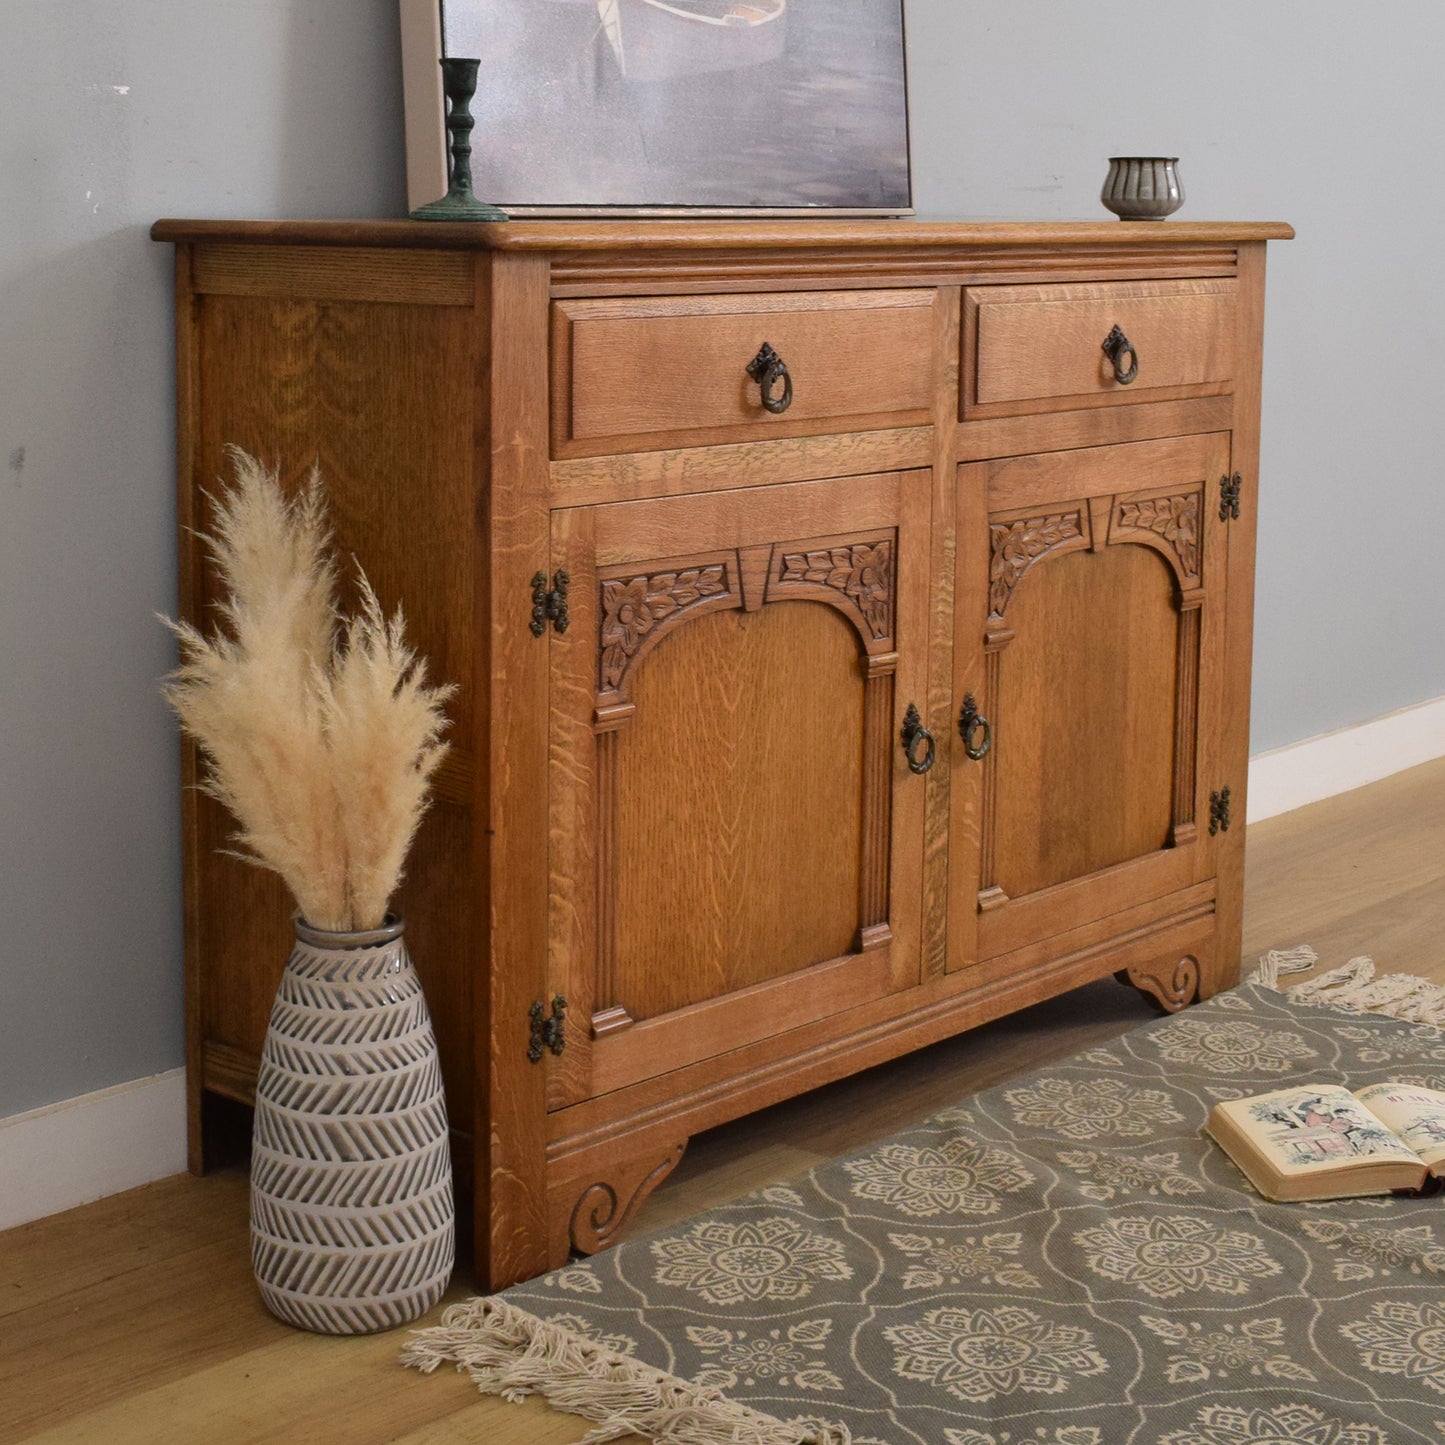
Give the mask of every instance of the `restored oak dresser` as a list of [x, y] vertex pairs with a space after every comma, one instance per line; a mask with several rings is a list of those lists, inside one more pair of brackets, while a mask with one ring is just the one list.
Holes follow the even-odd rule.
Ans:
[[[697, 1131], [1109, 973], [1174, 1009], [1236, 981], [1239, 963], [1265, 243], [1292, 233], [1275, 224], [577, 223], [164, 223], [153, 234], [176, 245], [182, 608], [198, 619], [214, 594], [194, 528], [231, 442], [300, 474], [320, 459], [342, 552], [355, 554], [441, 677], [456, 682], [450, 754], [399, 900], [440, 1038], [459, 1178], [472, 1197], [478, 1283], [497, 1288], [614, 1240]], [[191, 1161], [199, 1171], [219, 1146], [224, 1100], [250, 1101], [271, 997], [291, 940], [287, 899], [276, 881], [221, 854], [228, 822], [191, 788], [184, 802]]]

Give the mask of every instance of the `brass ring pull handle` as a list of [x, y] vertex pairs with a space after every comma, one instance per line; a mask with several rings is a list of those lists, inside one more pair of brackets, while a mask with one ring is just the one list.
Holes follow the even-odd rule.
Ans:
[[959, 715], [958, 728], [968, 757], [976, 761], [984, 758], [991, 748], [991, 723], [979, 713], [973, 693], [967, 693]]
[[[915, 704], [910, 703], [906, 711], [900, 735], [904, 752], [911, 772], [921, 775], [929, 772], [935, 760], [936, 748], [934, 736], [924, 725]], [[920, 758], [917, 746], [921, 742], [926, 743], [926, 751]]]
[[[781, 414], [789, 408], [793, 399], [793, 384], [787, 366], [769, 343], [764, 342], [758, 354], [746, 369], [749, 375], [760, 387], [762, 404], [765, 410], [773, 414]], [[781, 395], [773, 394], [779, 382], [783, 385]]]
[[[1116, 382], [1121, 385], [1129, 385], [1137, 378], [1139, 367], [1139, 360], [1137, 351], [1120, 327], [1116, 323], [1101, 347], [1112, 363]], [[1123, 358], [1127, 355], [1129, 359], [1127, 369], [1123, 364]]]

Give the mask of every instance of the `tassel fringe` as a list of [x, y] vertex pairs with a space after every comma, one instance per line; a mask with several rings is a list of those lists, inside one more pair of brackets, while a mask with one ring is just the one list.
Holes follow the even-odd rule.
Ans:
[[1248, 981], [1278, 991], [1278, 978], [1283, 975], [1307, 971], [1318, 961], [1318, 956], [1310, 946], [1302, 945], [1289, 950], [1273, 950], [1262, 956], [1258, 966]]
[[[1331, 1006], [1350, 1011], [1379, 1013], [1408, 1022], [1427, 1024], [1445, 1030], [1445, 987], [1417, 975], [1389, 974], [1376, 978], [1374, 960], [1362, 955], [1329, 972], [1288, 989], [1285, 994], [1291, 1002]], [[1263, 956], [1249, 981], [1279, 991], [1279, 978], [1285, 974], [1307, 971], [1317, 960], [1313, 950], [1305, 946], [1287, 951], [1273, 951]]]
[[785, 1423], [729, 1400], [717, 1391], [662, 1372], [494, 1298], [477, 1298], [449, 1307], [436, 1327], [414, 1332], [401, 1355], [402, 1364], [429, 1373], [448, 1361], [467, 1373], [483, 1393], [496, 1394], [514, 1403], [537, 1392], [559, 1409], [599, 1423], [583, 1439], [593, 1445], [634, 1435], [671, 1445], [852, 1445], [847, 1427], [819, 1422]]

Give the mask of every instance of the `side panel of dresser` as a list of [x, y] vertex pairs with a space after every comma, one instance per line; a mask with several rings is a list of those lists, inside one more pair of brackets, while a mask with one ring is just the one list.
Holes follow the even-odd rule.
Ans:
[[[473, 1127], [472, 1048], [475, 811], [480, 737], [486, 713], [487, 659], [474, 653], [473, 610], [481, 549], [472, 435], [488, 401], [477, 382], [488, 308], [471, 256], [199, 245], [177, 250], [179, 550], [181, 614], [209, 629], [218, 592], [202, 536], [211, 519], [207, 500], [230, 470], [225, 449], [233, 445], [286, 469], [283, 480], [294, 485], [317, 463], [332, 501], [331, 519], [339, 556], [361, 559], [385, 606], [405, 605], [409, 638], [429, 661], [433, 677], [456, 683], [447, 755], [396, 901], [434, 1016], [448, 1093], [458, 1180], [470, 1187]], [[215, 1098], [250, 1103], [272, 997], [292, 941], [289, 896], [277, 878], [226, 853], [233, 824], [220, 806], [199, 792], [196, 750], [185, 745], [183, 802], [190, 1163], [198, 1171], [217, 1159], [225, 1132]]]
[[[205, 495], [225, 472], [227, 445], [284, 462], [294, 484], [315, 459], [326, 481], [339, 555], [362, 560], [385, 605], [405, 604], [409, 636], [438, 679], [457, 683], [447, 757], [396, 900], [437, 1028], [451, 1120], [459, 1195], [473, 1199], [475, 1273], [484, 1287], [535, 1274], [545, 1267], [545, 1071], [527, 1064], [529, 1006], [546, 989], [546, 647], [531, 633], [532, 573], [547, 557], [547, 262], [543, 256], [220, 245], [178, 249], [179, 497], [182, 615], [203, 624], [216, 590], [199, 533], [207, 522]], [[290, 900], [278, 880], [223, 853], [231, 826], [219, 807], [195, 791], [197, 758], [186, 746], [184, 827], [190, 1162], [199, 1171], [216, 1160], [224, 1133], [210, 1100], [250, 1101], [273, 992], [290, 946]]]

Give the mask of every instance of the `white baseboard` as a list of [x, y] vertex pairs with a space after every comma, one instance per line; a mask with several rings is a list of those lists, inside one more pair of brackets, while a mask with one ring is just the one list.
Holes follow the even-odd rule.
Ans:
[[1247, 821], [1253, 823], [1365, 785], [1445, 755], [1445, 696], [1404, 708], [1357, 725], [1314, 737], [1254, 756], [1249, 765]]
[[0, 1120], [0, 1231], [186, 1170], [186, 1097], [184, 1069], [176, 1069], [159, 1075], [123, 1084]]

